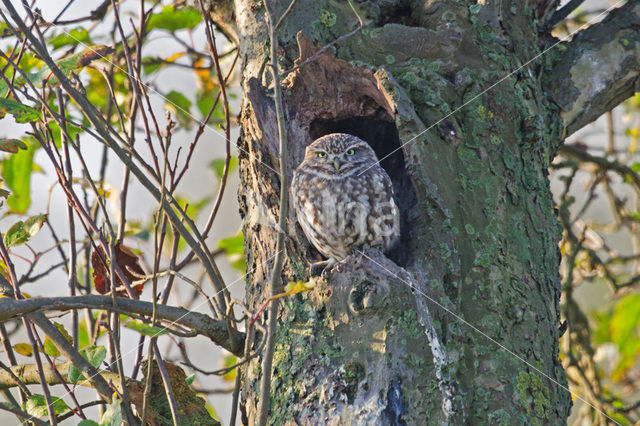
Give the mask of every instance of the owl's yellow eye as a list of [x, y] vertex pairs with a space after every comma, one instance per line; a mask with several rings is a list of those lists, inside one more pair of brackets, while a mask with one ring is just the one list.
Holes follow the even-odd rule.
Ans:
[[345, 154], [349, 156], [354, 155], [355, 151], [354, 149], [350, 149], [346, 151]]
[[326, 155], [326, 152], [318, 152], [317, 155], [317, 157], [323, 158], [321, 157], [326, 157], [327, 153]]

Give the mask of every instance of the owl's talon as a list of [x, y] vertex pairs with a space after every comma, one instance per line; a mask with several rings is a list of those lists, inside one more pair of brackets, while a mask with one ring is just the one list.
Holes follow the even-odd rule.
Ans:
[[337, 263], [336, 259], [332, 258], [327, 260], [318, 262], [311, 264], [309, 268], [309, 277], [315, 277], [320, 276], [326, 279], [331, 268]]

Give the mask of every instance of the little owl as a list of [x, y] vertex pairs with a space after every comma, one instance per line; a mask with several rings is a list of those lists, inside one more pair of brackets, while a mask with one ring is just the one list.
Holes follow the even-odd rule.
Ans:
[[[291, 190], [292, 203], [295, 209], [298, 221], [306, 236], [318, 251], [330, 259], [326, 262], [321, 262], [323, 266], [329, 266], [353, 253], [358, 249], [373, 247], [388, 251], [399, 237], [399, 212], [395, 202], [390, 178], [379, 164], [375, 153], [366, 142], [350, 134], [335, 133], [324, 136], [316, 140], [306, 148], [304, 159], [294, 172]], [[321, 264], [312, 265], [312, 269]]]

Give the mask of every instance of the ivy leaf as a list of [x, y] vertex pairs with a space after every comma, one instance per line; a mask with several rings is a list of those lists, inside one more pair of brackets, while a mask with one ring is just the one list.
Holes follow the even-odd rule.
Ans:
[[114, 397], [112, 403], [108, 405], [107, 409], [104, 412], [100, 421], [100, 426], [120, 426], [122, 422], [121, 403], [119, 399]]
[[201, 22], [202, 18], [201, 14], [195, 9], [188, 7], [181, 8], [180, 10], [176, 10], [172, 4], [163, 8], [161, 12], [156, 14], [152, 14], [147, 25], [147, 30], [149, 31], [155, 28], [164, 29], [170, 31], [175, 31], [181, 29], [192, 29]]
[[163, 327], [157, 327], [147, 324], [133, 320], [126, 322], [125, 327], [138, 332], [141, 334], [154, 337], [156, 336], [168, 334], [170, 331]]
[[[42, 417], [48, 414], [48, 410], [46, 400], [44, 395], [38, 394], [34, 394], [26, 401], [24, 409], [27, 413], [35, 417]], [[59, 414], [63, 413], [69, 409], [66, 403], [62, 398], [52, 397], [52, 404], [53, 410], [55, 414]]]
[[185, 381], [187, 385], [191, 385], [194, 382], [195, 378], [195, 374], [191, 374], [185, 378]]
[[13, 193], [6, 199], [11, 213], [25, 213], [30, 205], [30, 190], [31, 174], [34, 166], [33, 159], [35, 153], [39, 146], [35, 144], [29, 144], [28, 149], [20, 151], [3, 159], [1, 165], [1, 174], [7, 186]]
[[[106, 357], [106, 350], [104, 346], [95, 346], [91, 345], [93, 346], [88, 346], [80, 350], [79, 352], [93, 367], [98, 368], [102, 363]], [[72, 364], [69, 368], [68, 373], [68, 377], [71, 383], [76, 383], [81, 380], [83, 376], [81, 371], [76, 367]]]
[[106, 358], [106, 348], [103, 346], [96, 346], [92, 345], [84, 348], [80, 352], [81, 354], [93, 367], [98, 368]]
[[[224, 171], [225, 159], [215, 159], [208, 165], [215, 173], [219, 180], [221, 179]], [[238, 160], [237, 157], [231, 157], [229, 163], [229, 175], [234, 171], [238, 164]]]
[[78, 426], [100, 426], [100, 424], [92, 420], [88, 419], [82, 419], [78, 424]]
[[7, 113], [12, 115], [17, 123], [27, 123], [35, 121], [39, 119], [40, 117], [39, 113], [33, 108], [11, 99], [4, 98], [0, 98], [0, 118], [3, 118]]

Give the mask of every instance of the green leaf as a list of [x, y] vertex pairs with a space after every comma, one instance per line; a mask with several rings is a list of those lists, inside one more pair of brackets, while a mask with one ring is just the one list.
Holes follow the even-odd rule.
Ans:
[[188, 128], [192, 125], [192, 119], [190, 115], [191, 102], [186, 96], [179, 92], [175, 91], [170, 91], [166, 96], [167, 102], [164, 107], [173, 112], [181, 126]]
[[244, 255], [244, 238], [242, 233], [238, 233], [236, 236], [224, 239], [219, 240], [218, 245], [219, 248], [224, 249], [233, 267], [241, 271], [245, 271], [246, 267], [246, 263]]
[[[215, 159], [208, 165], [215, 173], [219, 180], [221, 179], [224, 171], [225, 159]], [[229, 174], [231, 174], [236, 168], [238, 164], [238, 160], [237, 157], [231, 157], [229, 163]]]
[[81, 371], [72, 364], [70, 364], [68, 372], [68, 376], [70, 383], [76, 384], [77, 382], [83, 378]]
[[30, 218], [24, 222], [20, 221], [14, 224], [7, 232], [4, 236], [4, 244], [8, 247], [19, 245], [25, 243], [39, 231], [47, 216], [45, 215], [38, 215]]
[[[27, 413], [35, 417], [42, 417], [48, 414], [48, 410], [46, 400], [44, 395], [38, 394], [34, 394], [26, 401], [24, 409]], [[52, 397], [52, 404], [53, 410], [55, 414], [59, 414], [63, 413], [69, 409], [65, 401], [60, 398]]]
[[4, 245], [8, 248], [14, 246], [22, 244], [28, 241], [30, 236], [24, 229], [24, 222], [20, 221], [12, 226], [5, 234], [3, 238]]
[[619, 300], [614, 309], [613, 315], [609, 324], [610, 328], [611, 336], [612, 341], [622, 350], [634, 332], [638, 327], [640, 323], [640, 294], [630, 294]]
[[33, 159], [35, 152], [39, 147], [39, 145], [33, 144], [29, 144], [27, 150], [22, 150], [3, 159], [1, 165], [1, 174], [7, 186], [13, 193], [8, 197], [7, 202], [11, 212], [16, 213], [25, 213], [30, 205], [30, 189], [31, 173], [33, 169]]
[[28, 149], [28, 145], [22, 141], [18, 139], [0, 139], [0, 151], [12, 153], [17, 153], [20, 148], [24, 150]]
[[[106, 348], [103, 346], [86, 346], [78, 352], [95, 368], [99, 368], [102, 363], [106, 357]], [[76, 383], [81, 380], [83, 376], [81, 371], [76, 367], [72, 364], [69, 368], [68, 377], [71, 383]]]
[[[78, 340], [78, 344], [81, 349], [89, 345], [90, 343], [90, 338], [86, 323], [84, 321], [79, 324]], [[77, 275], [80, 277], [83, 275]]]
[[[235, 365], [238, 361], [237, 357], [231, 354], [226, 354], [223, 359], [223, 364], [222, 368], [227, 368]], [[229, 382], [235, 381], [237, 368], [234, 368], [222, 376], [222, 380]]]
[[244, 254], [244, 238], [242, 233], [238, 233], [238, 234], [232, 237], [227, 238], [219, 240], [218, 244], [219, 248], [224, 249], [227, 254]]
[[39, 119], [40, 117], [39, 113], [33, 108], [16, 101], [10, 99], [4, 98], [0, 98], [0, 118], [4, 117], [7, 113], [12, 115], [17, 123], [26, 123], [35, 121]]
[[45, 353], [51, 357], [56, 358], [60, 356], [60, 353], [58, 349], [52, 340], [48, 337], [46, 337], [43, 345], [44, 347], [44, 353]]
[[102, 363], [105, 359], [107, 354], [105, 346], [89, 346], [84, 348], [80, 351], [81, 355], [95, 368], [99, 368]]
[[72, 338], [67, 331], [63, 324], [55, 322], [53, 322], [54, 325], [57, 329], [60, 332], [67, 342], [72, 343], [73, 343], [73, 339]]
[[187, 385], [191, 385], [194, 381], [195, 377], [195, 374], [190, 374], [192, 375], [187, 376], [185, 380], [185, 381]]
[[164, 335], [169, 333], [169, 330], [163, 327], [157, 327], [147, 324], [133, 320], [126, 322], [125, 327], [138, 332], [141, 334], [154, 337], [155, 336]]
[[142, 64], [143, 72], [148, 75], [151, 74], [156, 71], [162, 67], [166, 64], [159, 60], [161, 58], [155, 57], [151, 57], [147, 58], [144, 58]]
[[[87, 48], [82, 51], [70, 56], [57, 61], [56, 64], [60, 70], [66, 77], [70, 76], [72, 71], [81, 69], [85, 67], [95, 60], [100, 59], [105, 57], [114, 51], [113, 47], [96, 45]], [[28, 76], [29, 80], [38, 86], [42, 85], [42, 81], [46, 81], [48, 86], [55, 86], [59, 84], [57, 77], [53, 73], [47, 66], [43, 66], [38, 72], [32, 73]]]
[[48, 41], [48, 45], [50, 45], [55, 49], [68, 45], [73, 46], [77, 45], [79, 43], [90, 43], [90, 39], [88, 31], [86, 29], [78, 27], [69, 31], [61, 33], [54, 37]]
[[[48, 124], [51, 131], [51, 135], [56, 147], [61, 148], [61, 143], [62, 139], [61, 136], [62, 132], [58, 124], [54, 122]], [[82, 128], [74, 126], [68, 123], [67, 124], [67, 131], [71, 139], [75, 139], [76, 134], [81, 134], [85, 131]], [[66, 118], [71, 118], [68, 114]]]
[[107, 408], [103, 414], [100, 422], [100, 426], [120, 426], [122, 422], [121, 406], [121, 402], [118, 398], [113, 398], [113, 403], [109, 404]]
[[174, 31], [187, 28], [192, 29], [201, 22], [202, 18], [201, 14], [196, 10], [189, 7], [185, 7], [177, 10], [171, 5], [170, 5], [163, 8], [161, 12], [156, 14], [152, 14], [147, 25], [147, 30], [149, 31], [155, 28], [164, 29], [170, 31]]
[[86, 419], [82, 419], [78, 424], [78, 426], [100, 426], [100, 424], [92, 420]]
[[[54, 342], [48, 337], [46, 337], [43, 345], [44, 347], [44, 352], [48, 355], [54, 358], [58, 358], [61, 354]], [[65, 328], [64, 325], [53, 321], [53, 324], [62, 335], [68, 343], [72, 343], [73, 341], [72, 337], [69, 334]]]

